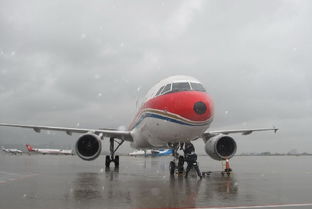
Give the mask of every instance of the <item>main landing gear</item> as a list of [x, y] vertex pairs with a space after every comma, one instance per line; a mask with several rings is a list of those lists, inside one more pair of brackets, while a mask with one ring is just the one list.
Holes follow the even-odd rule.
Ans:
[[[118, 168], [119, 166], [119, 157], [117, 154], [115, 157], [115, 153], [119, 147], [123, 144], [124, 140], [122, 140], [118, 141], [118, 140], [113, 138], [112, 136], [110, 139], [110, 155], [107, 155], [105, 159], [105, 167], [108, 168], [110, 167], [110, 163], [113, 162], [114, 162], [115, 166], [115, 168]], [[114, 144], [116, 143], [118, 144], [116, 148], [114, 148]]]

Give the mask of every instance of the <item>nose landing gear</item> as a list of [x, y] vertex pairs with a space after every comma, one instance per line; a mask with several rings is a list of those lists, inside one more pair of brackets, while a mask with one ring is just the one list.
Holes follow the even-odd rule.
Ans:
[[169, 171], [171, 176], [174, 175], [176, 167], [176, 165], [174, 161], [170, 161], [169, 166]]
[[169, 164], [169, 169], [170, 175], [174, 175], [176, 172], [178, 175], [182, 175], [184, 172], [184, 157], [179, 155], [177, 151], [182, 146], [178, 143], [174, 143], [176, 144], [169, 144], [169, 146], [173, 151], [172, 155], [174, 158]]

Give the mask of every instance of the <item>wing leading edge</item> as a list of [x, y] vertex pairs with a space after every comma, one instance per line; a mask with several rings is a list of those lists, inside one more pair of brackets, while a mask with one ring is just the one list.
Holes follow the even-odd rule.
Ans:
[[0, 126], [13, 127], [32, 129], [36, 132], [39, 133], [43, 130], [60, 131], [62, 131], [69, 135], [72, 135], [72, 133], [81, 133], [79, 134], [88, 133], [93, 133], [98, 135], [102, 135], [104, 137], [110, 137], [117, 138], [123, 140], [132, 142], [133, 140], [132, 136], [130, 132], [131, 131], [123, 131], [112, 129], [94, 129], [74, 128], [62, 127], [46, 126], [30, 125], [12, 124], [4, 123], [0, 123]]
[[279, 129], [274, 127], [272, 128], [268, 128], [250, 129], [245, 129], [229, 130], [225, 130], [211, 131], [203, 133], [202, 136], [203, 138], [208, 139], [219, 134], [224, 134], [226, 135], [234, 133], [241, 133], [243, 135], [248, 135], [254, 132], [265, 131], [274, 131], [275, 134], [278, 130]]

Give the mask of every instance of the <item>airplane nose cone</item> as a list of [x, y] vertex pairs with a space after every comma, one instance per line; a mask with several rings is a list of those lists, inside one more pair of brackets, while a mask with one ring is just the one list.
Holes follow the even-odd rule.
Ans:
[[200, 115], [204, 114], [207, 110], [207, 108], [206, 104], [200, 101], [198, 102], [196, 102], [193, 107], [193, 108], [196, 113]]

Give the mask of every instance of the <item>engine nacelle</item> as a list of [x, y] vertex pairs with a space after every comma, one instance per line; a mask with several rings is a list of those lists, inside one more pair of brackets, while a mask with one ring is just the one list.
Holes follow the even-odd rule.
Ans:
[[89, 161], [92, 160], [96, 159], [101, 153], [102, 146], [100, 138], [97, 135], [89, 133], [81, 136], [79, 138], [76, 143], [75, 148], [76, 153], [81, 159]]
[[213, 137], [208, 140], [205, 145], [205, 150], [208, 155], [212, 158], [216, 160], [222, 160], [229, 159], [234, 156], [235, 152], [236, 154], [237, 147], [236, 143], [232, 137], [226, 135], [220, 134], [218, 135]]

